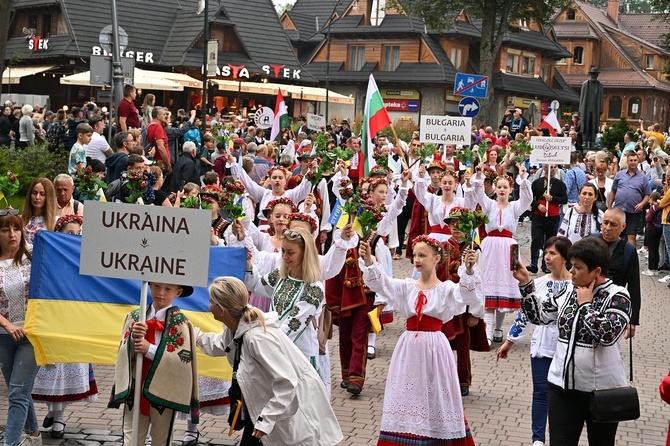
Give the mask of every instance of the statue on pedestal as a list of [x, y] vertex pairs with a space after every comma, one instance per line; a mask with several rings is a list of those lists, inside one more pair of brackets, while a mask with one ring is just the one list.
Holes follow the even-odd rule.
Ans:
[[579, 111], [581, 119], [581, 127], [582, 133], [583, 149], [592, 151], [595, 145], [596, 134], [598, 131], [600, 123], [600, 117], [603, 111], [604, 95], [602, 83], [598, 80], [599, 70], [593, 66], [589, 72], [591, 78], [582, 83], [580, 98]]

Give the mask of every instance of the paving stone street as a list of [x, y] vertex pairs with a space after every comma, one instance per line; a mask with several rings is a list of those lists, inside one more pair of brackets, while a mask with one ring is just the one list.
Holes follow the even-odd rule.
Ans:
[[[529, 337], [513, 349], [508, 360], [496, 363], [494, 351], [487, 353], [473, 353], [473, 382], [469, 396], [464, 397], [464, 407], [477, 445], [515, 446], [532, 444], [530, 426], [531, 379], [529, 355]], [[635, 382], [640, 398], [641, 416], [638, 420], [619, 424], [617, 446], [649, 446], [664, 445], [670, 417], [670, 408], [660, 400], [658, 388], [661, 379], [668, 373], [670, 353], [667, 316], [670, 312], [670, 291], [654, 277], [642, 276], [642, 306], [641, 323], [634, 341]], [[378, 358], [368, 362], [366, 387], [360, 396], [354, 398], [338, 385], [340, 373], [336, 331], [330, 344], [333, 382], [332, 403], [344, 434], [343, 445], [369, 445], [376, 444], [381, 418], [384, 389], [388, 365], [397, 339], [404, 329], [404, 321], [396, 315], [395, 320], [380, 334], [377, 345]], [[118, 410], [106, 409], [106, 403], [111, 387], [113, 368], [109, 366], [94, 366], [100, 394], [99, 401], [92, 403], [71, 405], [66, 410], [66, 434], [64, 439], [52, 440], [45, 432], [44, 443], [49, 445], [78, 444], [87, 446], [120, 444], [120, 437], [122, 413]], [[236, 445], [238, 436], [227, 437], [228, 426], [226, 418], [204, 415], [201, 419], [201, 442], [216, 445]], [[518, 239], [524, 258], [529, 259], [530, 222], [519, 228]], [[408, 277], [411, 273], [411, 265], [405, 259], [394, 262], [395, 277]], [[7, 413], [7, 399], [5, 383], [0, 385], [0, 424], [5, 424]], [[181, 444], [185, 421], [176, 421], [175, 444]], [[37, 404], [36, 409], [40, 424], [46, 413], [45, 405]], [[622, 346], [625, 362], [628, 363], [629, 347], [626, 341]], [[510, 313], [505, 320], [505, 330], [514, 319]], [[587, 445], [584, 432], [580, 445]], [[642, 269], [646, 269], [646, 259], [642, 259]]]

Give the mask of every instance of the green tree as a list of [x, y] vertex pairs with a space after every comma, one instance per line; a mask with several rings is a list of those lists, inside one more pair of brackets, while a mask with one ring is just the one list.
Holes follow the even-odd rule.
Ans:
[[[465, 11], [470, 17], [481, 19], [481, 38], [479, 48], [480, 65], [478, 74], [488, 76], [490, 80], [494, 72], [493, 63], [501, 47], [504, 36], [507, 32], [515, 32], [519, 30], [514, 25], [520, 19], [534, 20], [541, 23], [547, 23], [558, 7], [563, 9], [571, 0], [390, 0], [392, 5], [418, 17], [422, 18], [430, 33], [439, 33], [446, 29], [453, 27], [455, 19], [461, 11]], [[492, 88], [488, 88], [486, 100], [482, 101], [482, 108], [478, 118], [480, 122], [489, 124], [492, 107]]]
[[605, 130], [601, 139], [601, 147], [605, 150], [617, 156], [619, 156], [615, 145], [619, 144], [619, 150], [623, 150], [624, 146], [624, 135], [631, 130], [626, 118], [622, 116], [615, 124]]

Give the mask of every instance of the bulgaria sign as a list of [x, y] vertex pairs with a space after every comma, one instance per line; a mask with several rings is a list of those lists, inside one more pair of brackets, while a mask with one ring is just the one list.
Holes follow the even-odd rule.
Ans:
[[569, 164], [571, 151], [571, 137], [544, 137], [532, 136], [530, 142], [532, 150], [530, 157], [530, 162], [535, 165], [540, 164]]
[[89, 201], [86, 205], [86, 215], [88, 230], [83, 231], [80, 265], [80, 274], [133, 280], [150, 281], [196, 286], [207, 286], [207, 279], [210, 249], [211, 211], [200, 210]]
[[451, 144], [470, 145], [471, 141], [471, 134], [472, 118], [466, 117], [440, 116], [422, 115], [420, 123], [420, 140], [424, 143]]

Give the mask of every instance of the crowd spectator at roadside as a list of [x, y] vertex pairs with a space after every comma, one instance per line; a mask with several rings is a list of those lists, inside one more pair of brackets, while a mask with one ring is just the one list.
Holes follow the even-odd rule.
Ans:
[[25, 148], [29, 145], [33, 145], [35, 142], [35, 129], [32, 118], [33, 108], [31, 105], [27, 104], [21, 108], [21, 112], [22, 116], [19, 122], [19, 132], [20, 132], [18, 148]]
[[67, 136], [68, 136], [66, 148], [67, 148], [68, 152], [77, 141], [76, 129], [80, 123], [85, 123], [83, 116], [83, 110], [78, 107], [73, 107], [71, 116], [67, 121]]
[[42, 123], [42, 128], [45, 132], [46, 133], [51, 125], [55, 118], [55, 114], [53, 111], [49, 110], [50, 111], [46, 111], [44, 115], [44, 119]]
[[579, 192], [583, 184], [586, 183], [587, 179], [585, 174], [579, 165], [579, 157], [576, 152], [572, 152], [570, 156], [570, 163], [569, 168], [566, 173], [563, 180], [565, 184], [568, 196], [568, 204], [573, 205], [579, 203]]
[[88, 124], [93, 130], [91, 141], [83, 146], [87, 157], [105, 162], [107, 158], [113, 154], [112, 150], [104, 136], [105, 125], [103, 119], [100, 115], [93, 115], [89, 120]]
[[131, 128], [140, 128], [140, 123], [139, 112], [134, 103], [137, 93], [136, 88], [132, 85], [125, 85], [123, 91], [124, 98], [122, 99], [117, 108], [118, 131], [127, 131]]
[[150, 124], [152, 120], [151, 113], [152, 110], [155, 105], [155, 99], [156, 101], [155, 95], [151, 94], [146, 94], [143, 103], [141, 107], [141, 112], [142, 116], [141, 123], [142, 127], [145, 127]]
[[168, 186], [168, 190], [175, 193], [183, 188], [184, 185], [189, 182], [200, 184], [200, 177], [197, 164], [197, 147], [193, 141], [188, 141], [184, 143], [182, 156], [177, 161], [174, 166], [171, 185]]
[[615, 177], [613, 182], [608, 204], [609, 208], [616, 207], [624, 211], [626, 216], [625, 222], [626, 226], [625, 231], [629, 242], [634, 245], [637, 233], [644, 227], [644, 217], [643, 210], [648, 202], [651, 190], [647, 176], [637, 168], [639, 159], [637, 152], [629, 152], [627, 156], [627, 169], [619, 172]]
[[2, 146], [9, 147], [11, 143], [11, 137], [12, 127], [11, 122], [9, 118], [12, 110], [10, 106], [4, 105], [2, 109], [2, 113], [0, 115], [0, 147]]
[[73, 178], [69, 175], [65, 174], [60, 174], [55, 177], [53, 182], [56, 195], [58, 211], [58, 217], [69, 215], [76, 215], [83, 216], [84, 207], [82, 203], [73, 198], [75, 187]]
[[130, 133], [121, 131], [115, 135], [115, 145], [117, 151], [105, 160], [105, 165], [107, 169], [106, 180], [107, 185], [116, 179], [120, 178], [121, 174], [126, 168], [126, 161], [131, 150], [135, 147], [135, 143], [134, 139]]
[[56, 115], [49, 127], [46, 134], [46, 139], [49, 145], [49, 151], [55, 151], [63, 145], [67, 145], [68, 135], [67, 137], [66, 117], [64, 109], [59, 109], [56, 113]]
[[48, 178], [38, 178], [33, 181], [29, 187], [23, 210], [21, 217], [23, 221], [26, 240], [28, 244], [33, 244], [35, 234], [40, 230], [45, 230], [52, 231], [58, 217], [57, 201], [53, 184]]
[[149, 204], [153, 204], [156, 206], [167, 206], [171, 207], [173, 205], [168, 198], [168, 193], [164, 192], [162, 189], [165, 178], [163, 174], [161, 169], [157, 166], [152, 166], [148, 169], [155, 177], [156, 181], [153, 186], [154, 199], [153, 203], [146, 203]]
[[165, 131], [169, 121], [169, 113], [167, 109], [163, 107], [157, 106], [152, 109], [152, 116], [153, 120], [147, 129], [148, 146], [156, 148], [155, 160], [158, 166], [167, 174], [172, 173], [172, 159], [168, 145], [168, 137]]
[[76, 131], [77, 137], [77, 141], [72, 147], [70, 151], [68, 166], [68, 173], [74, 176], [78, 171], [86, 166], [86, 153], [83, 145], [90, 143], [93, 133], [93, 129], [86, 123], [78, 124]]

